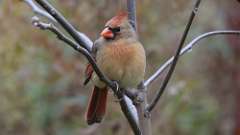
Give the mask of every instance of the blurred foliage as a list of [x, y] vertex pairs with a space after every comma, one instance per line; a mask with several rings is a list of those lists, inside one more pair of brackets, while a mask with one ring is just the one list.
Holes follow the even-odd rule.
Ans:
[[[99, 125], [87, 126], [84, 120], [84, 115], [91, 86], [83, 87], [83, 73], [86, 61], [81, 55], [57, 39], [51, 33], [39, 30], [31, 26], [31, 16], [34, 15], [28, 7], [22, 2], [11, 0], [0, 1], [0, 95], [0, 135], [73, 135], [77, 134], [84, 135], [122, 135], [131, 134], [130, 129], [122, 115], [117, 102], [115, 104], [113, 95], [109, 93], [108, 113], [103, 123]], [[216, 135], [231, 135], [233, 131], [233, 115], [234, 105], [231, 93], [226, 94], [224, 90], [232, 89], [229, 82], [232, 82], [229, 72], [221, 72], [216, 69], [223, 67], [232, 62], [232, 51], [227, 44], [223, 36], [219, 36], [205, 41], [201, 42], [201, 46], [194, 48], [190, 53], [183, 56], [178, 65], [176, 71], [166, 92], [152, 115], [152, 127], [154, 135]], [[140, 38], [146, 50], [148, 63], [146, 77], [150, 76], [159, 66], [163, 62], [172, 55], [182, 33], [193, 4], [193, 0], [138, 0], [138, 27]], [[52, 4], [64, 14], [70, 22], [82, 32], [86, 33], [93, 40], [97, 38], [106, 21], [118, 11], [124, 9], [126, 1], [98, 0], [51, 0]], [[220, 7], [227, 2], [223, 0], [217, 0], [213, 1], [203, 1], [200, 10], [190, 33], [188, 41], [200, 34], [206, 31], [224, 28], [223, 12]], [[150, 88], [149, 100], [159, 87], [162, 79], [160, 77]], [[220, 60], [223, 64], [219, 65]]]

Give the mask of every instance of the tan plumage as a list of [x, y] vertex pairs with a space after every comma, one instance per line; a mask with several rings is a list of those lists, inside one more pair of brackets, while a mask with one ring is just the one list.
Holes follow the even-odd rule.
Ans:
[[[146, 58], [144, 49], [142, 45], [138, 40], [136, 33], [131, 25], [128, 21], [126, 13], [121, 13], [114, 17], [109, 21], [107, 22], [106, 27], [101, 34], [101, 37], [95, 41], [93, 49], [93, 53], [96, 60], [97, 64], [102, 72], [110, 79], [118, 82], [120, 88], [136, 88], [137, 86], [144, 78], [146, 63]], [[87, 68], [88, 78], [92, 76], [92, 81], [95, 86], [90, 102], [87, 113], [87, 118], [88, 124], [92, 124], [96, 122], [100, 122], [105, 112], [106, 103], [102, 101], [106, 101], [106, 96], [100, 94], [104, 93], [95, 91], [101, 91], [101, 89], [106, 89], [106, 85], [102, 82], [99, 79], [95, 73], [89, 75], [89, 68]], [[97, 97], [105, 97], [101, 99]], [[97, 102], [101, 102], [101, 104], [97, 104]], [[97, 111], [101, 109], [103, 111]]]
[[[99, 50], [96, 57], [97, 63], [102, 72], [110, 79], [118, 82], [121, 88], [136, 88], [137, 85], [143, 80], [145, 71], [145, 54], [144, 50], [142, 46], [139, 41], [128, 39], [130, 40], [120, 40], [115, 42], [110, 45], [105, 46]], [[95, 77], [94, 84], [95, 84], [100, 87], [104, 87], [99, 81], [97, 77]]]

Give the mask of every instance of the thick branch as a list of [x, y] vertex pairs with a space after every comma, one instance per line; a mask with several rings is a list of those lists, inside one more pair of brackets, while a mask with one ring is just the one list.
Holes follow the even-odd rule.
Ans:
[[138, 87], [138, 99], [144, 101], [142, 102], [136, 102], [135, 105], [138, 113], [139, 121], [139, 125], [143, 135], [152, 135], [151, 124], [151, 115], [146, 116], [145, 113], [145, 108], [146, 108], [148, 104], [147, 95], [147, 87], [144, 86], [142, 82]]
[[131, 113], [134, 117], [133, 117], [138, 124], [139, 122], [139, 120], [137, 111], [135, 105], [133, 104], [133, 100], [131, 100], [128, 96], [124, 96], [125, 99], [127, 104], [128, 104], [129, 110], [132, 110], [130, 111]]
[[[194, 46], [198, 45], [197, 43], [203, 39], [207, 38], [211, 36], [222, 35], [240, 35], [240, 31], [228, 30], [220, 30], [216, 31], [209, 32], [202, 34], [194, 39], [184, 47], [181, 51], [180, 56], [184, 55], [186, 53], [190, 52], [190, 51]], [[144, 82], [144, 85], [147, 86], [149, 85], [157, 79], [167, 68], [173, 61], [174, 57], [172, 57], [166, 61], [155, 73]]]
[[[135, 105], [137, 112], [139, 122], [139, 126], [142, 133], [142, 135], [150, 135], [152, 134], [151, 129], [151, 121], [150, 116], [148, 117], [144, 117], [144, 112], [147, 104], [147, 100], [146, 87], [143, 86], [143, 83], [141, 83], [137, 89], [137, 93], [133, 93], [134, 97], [137, 98], [141, 98], [142, 102], [135, 102]], [[137, 29], [136, 12], [136, 0], [127, 0], [128, 18], [129, 21], [137, 33]], [[136, 99], [132, 101], [135, 101], [139, 99]]]
[[120, 104], [121, 108], [125, 115], [128, 120], [128, 122], [129, 122], [132, 129], [135, 135], [142, 135], [141, 131], [139, 127], [138, 122], [135, 116], [137, 115], [135, 114], [134, 114], [129, 110], [132, 108], [128, 108], [131, 106], [128, 106], [126, 96], [125, 98], [123, 94], [122, 94], [123, 96], [121, 101], [120, 99]]
[[185, 40], [190, 29], [194, 18], [198, 10], [198, 8], [200, 4], [201, 0], [197, 0], [194, 6], [194, 9], [193, 9], [188, 22], [184, 32], [178, 48], [175, 55], [171, 66], [162, 84], [160, 89], [157, 93], [156, 97], [154, 97], [154, 98], [150, 104], [146, 109], [146, 113], [148, 113], [153, 110], [153, 109], [156, 105], [164, 91], [171, 77], [172, 73], [173, 73], [179, 57], [180, 51], [181, 53], [181, 48], [183, 47]]

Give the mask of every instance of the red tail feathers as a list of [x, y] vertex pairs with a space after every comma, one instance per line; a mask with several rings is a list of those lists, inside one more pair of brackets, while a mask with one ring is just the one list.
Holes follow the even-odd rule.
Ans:
[[86, 114], [86, 119], [88, 124], [90, 125], [96, 123], [100, 123], [104, 116], [106, 111], [107, 94], [108, 92], [107, 87], [103, 88], [101, 88], [101, 89], [95, 86], [92, 93], [91, 97]]

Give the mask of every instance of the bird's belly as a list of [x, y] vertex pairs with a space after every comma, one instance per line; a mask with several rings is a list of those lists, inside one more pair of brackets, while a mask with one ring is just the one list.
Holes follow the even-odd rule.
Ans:
[[139, 54], [129, 50], [124, 49], [120, 48], [123, 50], [117, 50], [114, 47], [115, 51], [108, 48], [101, 51], [99, 51], [99, 53], [97, 57], [97, 63], [102, 72], [110, 79], [118, 82], [121, 88], [133, 88], [135, 87], [143, 80], [145, 71], [145, 55], [142, 55], [142, 52], [138, 50]]
[[131, 65], [130, 66], [126, 68], [121, 80], [120, 81], [119, 83], [121, 84], [119, 85], [125, 88], [136, 88], [139, 83], [143, 80], [144, 76], [144, 69], [139, 65], [140, 66], [134, 65], [135, 66]]

